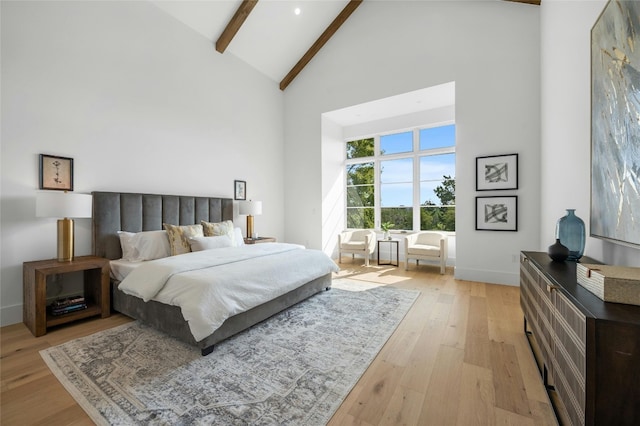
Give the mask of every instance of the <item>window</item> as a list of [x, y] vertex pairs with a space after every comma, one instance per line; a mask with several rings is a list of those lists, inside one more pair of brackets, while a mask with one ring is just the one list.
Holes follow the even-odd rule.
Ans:
[[[374, 174], [375, 165], [373, 161], [360, 161], [347, 164], [347, 222], [349, 228], [373, 228], [375, 213], [374, 209], [375, 183]], [[374, 138], [369, 138], [347, 142], [347, 159], [357, 159], [368, 158], [374, 155]]]
[[346, 158], [347, 228], [375, 228], [385, 222], [393, 223], [393, 229], [408, 230], [436, 230], [455, 231], [455, 124], [417, 129], [410, 131], [375, 136], [346, 142]]
[[395, 229], [412, 229], [413, 181], [413, 158], [409, 157], [404, 157], [396, 159], [380, 161], [380, 205], [381, 223], [387, 222], [393, 223]]
[[412, 132], [406, 132], [402, 133], [386, 135], [380, 137], [380, 155], [389, 155], [399, 153], [405, 153], [413, 151], [413, 137]]
[[347, 174], [348, 178], [347, 185], [347, 217], [348, 227], [353, 228], [372, 228], [374, 223], [374, 209], [375, 205], [374, 200], [375, 193], [374, 180], [374, 162], [347, 165]]

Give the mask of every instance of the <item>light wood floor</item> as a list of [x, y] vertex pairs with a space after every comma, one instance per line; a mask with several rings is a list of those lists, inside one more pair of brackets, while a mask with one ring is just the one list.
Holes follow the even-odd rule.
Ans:
[[[557, 424], [523, 331], [523, 322], [518, 288], [455, 280], [451, 270], [440, 276], [438, 267], [420, 265], [405, 272], [403, 267], [379, 266], [362, 267], [362, 260], [345, 259], [338, 276], [419, 290], [421, 294], [403, 321], [335, 414], [329, 425], [553, 425]], [[33, 337], [22, 323], [1, 328], [1, 393], [0, 422], [3, 426], [40, 424], [55, 425], [84, 425], [93, 423], [52, 374], [39, 355], [42, 349], [131, 321], [118, 313], [106, 319], [91, 319], [57, 328], [38, 338]]]

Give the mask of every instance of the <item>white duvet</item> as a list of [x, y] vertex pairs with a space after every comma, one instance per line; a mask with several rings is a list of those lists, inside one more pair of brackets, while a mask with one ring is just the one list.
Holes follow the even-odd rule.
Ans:
[[278, 243], [268, 243], [199, 251], [146, 262], [133, 270], [119, 285], [119, 289], [127, 294], [139, 297], [145, 301], [154, 300], [162, 303], [179, 306], [196, 341], [200, 341], [215, 331], [227, 318], [250, 309], [284, 294], [316, 278], [339, 270], [334, 262], [323, 252], [292, 244]]

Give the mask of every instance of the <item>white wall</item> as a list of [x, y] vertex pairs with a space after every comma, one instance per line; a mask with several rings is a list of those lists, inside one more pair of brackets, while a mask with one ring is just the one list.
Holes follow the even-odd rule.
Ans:
[[[457, 227], [456, 232], [456, 278], [511, 284], [518, 284], [517, 256], [520, 250], [537, 248], [539, 241], [539, 156], [540, 92], [539, 7], [507, 2], [403, 2], [364, 2], [288, 88], [285, 93], [285, 188], [286, 236], [288, 240], [332, 252], [334, 248], [323, 246], [327, 239], [323, 234], [323, 200], [338, 176], [323, 176], [321, 170], [321, 113], [452, 81], [456, 84], [457, 171], [456, 178]], [[519, 196], [519, 232], [497, 232], [475, 231], [475, 196], [489, 194], [475, 192], [475, 158], [482, 155], [520, 153], [520, 190], [508, 192]]]
[[[263, 200], [263, 215], [255, 218], [256, 231], [282, 240], [284, 236], [283, 191], [283, 96], [276, 84], [231, 55], [216, 53], [212, 43], [148, 2], [19, 2], [1, 1], [2, 100], [1, 161], [1, 325], [22, 322], [22, 262], [51, 258], [56, 256], [56, 219], [35, 219], [35, 196], [38, 186], [38, 153], [45, 153], [75, 158], [75, 191], [84, 193], [101, 190], [233, 197], [233, 179], [247, 180], [247, 197]], [[91, 254], [90, 220], [76, 220], [76, 255]], [[245, 228], [245, 217], [236, 217], [236, 225]]]
[[[540, 249], [544, 250], [554, 242], [555, 227], [557, 220], [565, 214], [567, 208], [576, 208], [576, 214], [586, 222], [588, 235], [590, 197], [590, 31], [606, 4], [606, 0], [572, 1], [544, 0], [541, 7], [541, 74], [542, 88], [541, 149], [541, 199], [540, 210], [541, 220]], [[640, 266], [640, 250], [588, 237], [585, 250], [585, 254], [605, 263], [619, 265]]]
[[321, 163], [322, 179], [322, 201], [321, 205], [322, 211], [322, 250], [333, 258], [336, 258], [335, 251], [337, 244], [337, 236], [344, 228], [344, 217], [346, 209], [344, 191], [345, 180], [344, 153], [344, 128], [326, 117], [322, 117], [322, 128], [321, 135], [322, 139], [321, 148], [322, 159]]

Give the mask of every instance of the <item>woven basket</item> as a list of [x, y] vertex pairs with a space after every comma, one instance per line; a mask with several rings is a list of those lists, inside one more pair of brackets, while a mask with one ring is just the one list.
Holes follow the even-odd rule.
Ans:
[[609, 302], [621, 303], [635, 305], [640, 305], [640, 268], [607, 265], [587, 264], [578, 263], [576, 270], [577, 280], [579, 284], [604, 301]]

